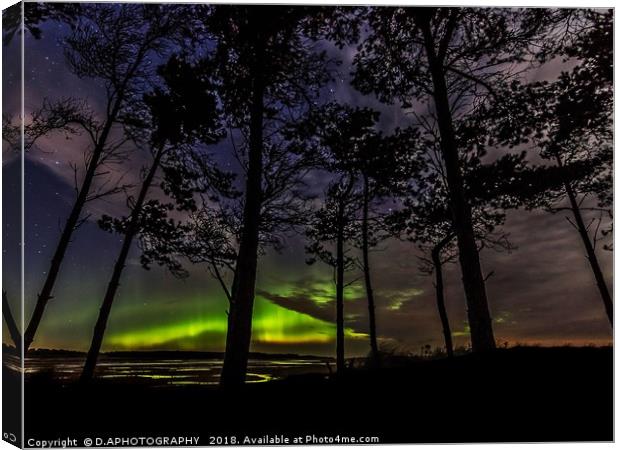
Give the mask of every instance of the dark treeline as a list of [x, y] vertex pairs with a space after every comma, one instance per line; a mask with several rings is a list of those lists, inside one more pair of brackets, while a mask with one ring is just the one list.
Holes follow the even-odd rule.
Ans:
[[[35, 338], [74, 235], [89, 217], [86, 206], [103, 198], [125, 199], [126, 216], [96, 218], [103, 231], [118, 233], [123, 241], [106, 286], [81, 381], [93, 378], [107, 324], [129, 255], [138, 251], [144, 268], [158, 263], [180, 278], [188, 275], [186, 264], [204, 265], [228, 297], [228, 327], [221, 384], [230, 388], [244, 383], [250, 351], [257, 273], [267, 249], [282, 250], [292, 234], [305, 238], [308, 263], [320, 261], [334, 269], [337, 371], [345, 371], [346, 289], [361, 274], [367, 300], [370, 361], [381, 366], [381, 319], [375, 312], [382, 295], [373, 288], [373, 250], [387, 238], [412, 241], [420, 255], [421, 271], [434, 276], [436, 300], [448, 357], [455, 352], [445, 299], [444, 264], [459, 263], [473, 352], [489, 352], [497, 346], [486, 283], [495, 268], [485, 273], [480, 260], [482, 251], [516, 251], [502, 228], [509, 209], [540, 209], [567, 216], [580, 238], [611, 325], [614, 305], [597, 254], [608, 249], [612, 220], [612, 12], [599, 10], [185, 5], [95, 4], [63, 5], [26, 3], [26, 31], [43, 40], [45, 20], [66, 24], [63, 40], [67, 69], [75, 76], [96, 81], [105, 93], [103, 111], [94, 112], [86, 99], [68, 97], [45, 99], [26, 124], [26, 150], [40, 139], [56, 135], [82, 135], [88, 140], [83, 167], [74, 166], [76, 199], [60, 235], [23, 337], [15, 324], [4, 292], [3, 313], [16, 346], [28, 351]], [[379, 111], [337, 101], [327, 91], [343, 68], [337, 57], [344, 48], [355, 52], [347, 81], [360, 93], [403, 111], [411, 123], [396, 129], [383, 127]], [[533, 81], [533, 70], [560, 60], [571, 62], [550, 81]], [[15, 147], [14, 119], [6, 115], [4, 140]], [[5, 28], [4, 43], [8, 45], [19, 31], [19, 26]], [[126, 177], [120, 166], [130, 161], [135, 172]], [[224, 169], [221, 160], [234, 161], [240, 170]]]

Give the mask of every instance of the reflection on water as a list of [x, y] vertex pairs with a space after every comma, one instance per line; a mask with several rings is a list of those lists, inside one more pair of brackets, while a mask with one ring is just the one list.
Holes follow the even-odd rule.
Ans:
[[[210, 359], [131, 359], [127, 357], [119, 357], [102, 355], [99, 360], [96, 374], [96, 378], [125, 382], [146, 382], [157, 386], [176, 385], [211, 385], [219, 383], [222, 360]], [[279, 379], [290, 375], [311, 373], [328, 374], [327, 362], [317, 359], [305, 359], [258, 360], [250, 360], [248, 366], [247, 382], [256, 383]], [[58, 381], [69, 382], [77, 380], [84, 364], [84, 357], [75, 356], [49, 357], [35, 357], [26, 357], [25, 370], [26, 376], [50, 376]], [[19, 371], [19, 360], [4, 354], [4, 364], [14, 370]]]

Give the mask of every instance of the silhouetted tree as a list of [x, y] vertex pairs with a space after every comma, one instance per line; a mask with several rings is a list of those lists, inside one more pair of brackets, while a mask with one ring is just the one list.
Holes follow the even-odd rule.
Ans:
[[93, 181], [102, 173], [98, 170], [102, 165], [123, 159], [126, 144], [132, 141], [132, 122], [142, 114], [139, 100], [150, 82], [152, 69], [149, 59], [163, 53], [181, 21], [164, 6], [148, 5], [82, 5], [78, 22], [70, 35], [65, 40], [65, 53], [70, 70], [79, 77], [86, 77], [99, 80], [104, 84], [106, 93], [103, 119], [90, 123], [78, 122], [90, 140], [90, 149], [86, 161], [85, 172], [77, 192], [76, 200], [66, 221], [29, 323], [24, 335], [24, 350], [27, 351], [33, 341], [48, 301], [52, 298], [52, 294], [65, 254], [75, 230], [86, 219], [81, 215], [86, 203], [100, 197], [101, 193], [92, 194]]
[[[596, 252], [597, 242], [611, 234], [613, 167], [613, 68], [612, 59], [613, 12], [583, 10], [567, 26], [565, 39], [554, 54], [575, 60], [578, 64], [568, 72], [563, 72], [553, 82], [513, 83], [505, 88], [495, 103], [485, 113], [489, 115], [488, 128], [493, 131], [499, 144], [515, 146], [533, 144], [543, 159], [556, 166], [562, 183], [549, 189], [538, 199], [536, 206], [543, 206], [551, 212], [570, 211], [573, 220], [568, 219], [580, 236], [609, 320], [613, 327], [613, 303]], [[590, 220], [586, 218], [585, 213], [593, 214]], [[605, 228], [605, 222], [609, 222], [609, 228]]]
[[[542, 196], [548, 189], [556, 189], [562, 185], [559, 172], [549, 167], [532, 165], [526, 161], [526, 152], [514, 153], [503, 152], [490, 159], [489, 148], [497, 151], [488, 119], [491, 114], [483, 108], [478, 113], [470, 115], [464, 120], [455, 121], [455, 134], [459, 149], [465, 191], [472, 207], [472, 223], [478, 251], [488, 248], [498, 251], [509, 251], [513, 249], [506, 234], [500, 228], [505, 220], [507, 210], [512, 209], [537, 207]], [[421, 271], [435, 275], [436, 299], [448, 355], [453, 353], [451, 333], [445, 305], [442, 268], [445, 263], [454, 261], [458, 256], [458, 248], [453, 240], [456, 236], [452, 217], [450, 213], [448, 187], [441, 155], [440, 138], [426, 121], [422, 127], [421, 145], [409, 147], [414, 150], [415, 168], [409, 188], [402, 197], [399, 207], [386, 217], [385, 221], [391, 231], [398, 236], [406, 235], [407, 239], [415, 243], [423, 253]], [[568, 169], [574, 174], [583, 173], [585, 168], [573, 165]], [[485, 275], [485, 281], [492, 275], [492, 271]]]
[[222, 5], [202, 8], [205, 39], [213, 41], [213, 68], [220, 83], [220, 96], [232, 137], [238, 138], [234, 145], [234, 150], [242, 165], [245, 178], [244, 194], [241, 208], [235, 208], [240, 215], [237, 252], [230, 297], [226, 351], [221, 381], [224, 386], [235, 386], [244, 383], [250, 344], [256, 276], [261, 237], [270, 238], [264, 231], [274, 227], [289, 226], [282, 218], [292, 219], [291, 209], [298, 206], [290, 192], [304, 163], [292, 155], [280, 144], [282, 123], [292, 120], [318, 99], [318, 88], [326, 83], [329, 78], [325, 53], [316, 50], [311, 34], [317, 30], [309, 25], [314, 19], [311, 7], [279, 7], [226, 6]]
[[[143, 143], [152, 147], [150, 165], [143, 169], [143, 179], [137, 198], [129, 197], [127, 203], [131, 211], [130, 217], [121, 218], [102, 217], [99, 224], [106, 230], [123, 234], [123, 242], [104, 297], [81, 378], [82, 382], [89, 381], [93, 375], [112, 306], [128, 256], [135, 238], [139, 238], [139, 246], [142, 251], [141, 262], [147, 268], [153, 261], [165, 266], [176, 276], [185, 276], [185, 272], [177, 258], [187, 227], [169, 217], [169, 210], [195, 211], [197, 206], [193, 195], [221, 187], [226, 189], [231, 178], [216, 168], [205, 151], [200, 151], [199, 145], [213, 145], [225, 136], [211, 79], [207, 78], [188, 77], [183, 71], [184, 66], [173, 57], [160, 71], [167, 89], [157, 88], [154, 93], [145, 96], [145, 101], [150, 108], [152, 133], [150, 140]], [[165, 203], [148, 197], [160, 167], [164, 177], [160, 184], [163, 192], [173, 199], [175, 203]], [[179, 93], [184, 90], [194, 94], [194, 102], [179, 109]]]
[[378, 232], [381, 226], [381, 214], [372, 211], [373, 204], [379, 200], [396, 194], [398, 190], [402, 190], [411, 176], [411, 147], [417, 145], [417, 134], [409, 130], [403, 131], [398, 129], [391, 135], [385, 136], [377, 130], [379, 113], [371, 109], [331, 103], [315, 111], [297, 127], [296, 137], [313, 152], [320, 155], [322, 160], [319, 167], [340, 174], [348, 173], [352, 178], [352, 201], [355, 197], [358, 202], [358, 213], [355, 220], [360, 225], [356, 236], [351, 236], [354, 245], [360, 248], [362, 257], [361, 266], [363, 273], [368, 305], [369, 333], [371, 352], [374, 361], [378, 363], [379, 357], [375, 311], [375, 299], [372, 283], [370, 263], [370, 249], [375, 246], [382, 237]]
[[13, 316], [7, 296], [6, 291], [2, 291], [2, 313], [10, 335], [14, 343], [17, 353], [21, 355], [21, 334]]
[[[140, 188], [138, 196], [135, 200], [130, 197], [127, 203], [132, 208], [131, 217], [114, 220], [106, 215], [101, 221], [102, 228], [119, 232], [124, 235], [120, 252], [113, 269], [112, 276], [108, 283], [105, 295], [99, 313], [85, 364], [80, 378], [81, 382], [89, 381], [93, 375], [113, 302], [119, 285], [121, 276], [135, 236], [139, 231], [142, 220], [164, 220], [167, 207], [156, 204], [145, 205], [147, 195], [164, 154], [165, 146], [161, 144], [154, 152], [153, 159]], [[168, 232], [168, 227], [163, 228]]]
[[[68, 24], [70, 26], [74, 25], [81, 10], [81, 4], [77, 3], [33, 2], [24, 2], [23, 27], [27, 31], [36, 39], [40, 39], [42, 35], [40, 24], [49, 20], [53, 20]], [[8, 46], [16, 35], [21, 31], [22, 23], [22, 4], [20, 3], [3, 10], [2, 20], [3, 24], [3, 45]]]
[[[30, 113], [28, 123], [24, 125], [23, 137], [20, 123], [16, 123], [9, 114], [3, 114], [3, 141], [7, 143], [8, 149], [12, 152], [20, 153], [22, 150], [28, 152], [35, 147], [39, 139], [59, 134], [69, 139], [71, 135], [75, 135], [86, 129], [94, 129], [96, 121], [94, 120], [93, 115], [84, 102], [69, 98], [64, 98], [56, 101], [45, 99], [42, 106]], [[11, 331], [11, 336], [17, 348], [22, 348], [22, 337], [19, 328], [13, 326], [15, 322], [11, 311], [7, 293], [3, 291], [3, 313]], [[119, 179], [110, 187], [104, 183], [98, 187], [96, 194], [91, 195], [91, 199], [105, 197], [119, 192], [126, 187]], [[75, 190], [79, 189], [76, 183]], [[82, 222], [76, 224], [77, 228]]]
[[409, 109], [416, 100], [420, 106], [432, 102], [434, 107], [427, 117], [435, 123], [438, 132], [457, 244], [474, 351], [485, 351], [495, 347], [492, 324], [473, 226], [470, 200], [466, 196], [459, 155], [460, 151], [455, 134], [454, 120], [465, 116], [487, 97], [494, 95], [493, 85], [515, 75], [513, 64], [535, 59], [529, 52], [532, 42], [539, 38], [548, 19], [546, 12], [531, 12], [509, 9], [443, 8], [370, 8], [366, 17], [368, 24], [367, 36], [355, 58], [354, 85], [364, 93], [374, 92], [381, 100], [388, 102], [397, 101]]
[[438, 312], [440, 317], [447, 355], [452, 358], [453, 354], [452, 335], [445, 303], [444, 290], [443, 265], [448, 262], [453, 262], [457, 255], [454, 243], [455, 236], [449, 212], [446, 206], [447, 201], [445, 187], [433, 185], [429, 180], [425, 180], [425, 188], [421, 190], [419, 182], [416, 186], [415, 196], [409, 196], [404, 199], [401, 207], [386, 217], [386, 222], [394, 234], [399, 237], [404, 234], [408, 240], [416, 244], [421, 250], [423, 255], [431, 254], [430, 262], [425, 256], [421, 258], [423, 262], [421, 269], [422, 273], [435, 274], [435, 296]]
[[19, 153], [21, 150], [21, 125], [15, 123], [12, 115], [3, 111], [2, 118], [2, 138], [3, 142], [7, 144], [7, 148], [12, 152]]
[[[355, 178], [353, 174], [344, 172], [338, 175], [338, 181], [331, 183], [326, 190], [323, 206], [315, 212], [312, 222], [306, 233], [309, 243], [306, 248], [306, 252], [312, 255], [307, 261], [310, 265], [318, 259], [334, 268], [334, 280], [336, 287], [336, 356], [337, 370], [340, 374], [346, 369], [344, 341], [345, 336], [344, 315], [344, 308], [345, 272], [355, 268], [355, 259], [348, 255], [347, 242], [351, 241], [359, 232], [356, 221], [359, 204], [359, 198], [354, 192]], [[336, 247], [334, 251], [330, 246]]]
[[[446, 183], [441, 173], [429, 171], [428, 167], [416, 176], [409, 195], [404, 198], [400, 207], [385, 218], [390, 230], [398, 236], [405, 235], [408, 240], [416, 244], [423, 254], [421, 272], [435, 275], [435, 297], [442, 328], [447, 356], [454, 356], [452, 335], [445, 303], [443, 265], [458, 259], [458, 248], [454, 242], [456, 235], [450, 210]], [[472, 205], [472, 221], [478, 252], [485, 248], [490, 248], [497, 251], [508, 251], [513, 248], [504, 232], [499, 228], [504, 222], [506, 209], [522, 206], [517, 189], [510, 181], [524, 177], [524, 154], [518, 155], [507, 155], [493, 163], [482, 165], [477, 158], [463, 163], [465, 187]], [[490, 272], [484, 277], [485, 281], [494, 272]]]
[[187, 233], [187, 243], [184, 248], [185, 255], [193, 264], [206, 264], [208, 272], [219, 284], [229, 303], [232, 298], [230, 283], [231, 274], [234, 274], [234, 264], [237, 257], [237, 249], [234, 244], [239, 228], [237, 221], [226, 214], [219, 208], [209, 207], [205, 205], [190, 217]]

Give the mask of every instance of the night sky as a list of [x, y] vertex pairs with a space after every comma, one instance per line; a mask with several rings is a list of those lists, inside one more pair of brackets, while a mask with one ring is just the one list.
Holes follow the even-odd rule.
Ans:
[[[483, 272], [495, 272], [486, 282], [496, 337], [511, 344], [610, 344], [611, 331], [577, 233], [561, 214], [551, 215], [543, 211], [509, 213], [504, 229], [517, 249], [510, 253], [482, 252]], [[224, 350], [227, 302], [217, 282], [210, 277], [204, 266], [188, 266], [190, 278], [179, 281], [162, 269], [142, 270], [136, 248], [127, 265], [106, 333], [103, 350], [153, 349]], [[260, 260], [254, 316], [253, 351], [308, 353], [326, 355], [334, 354], [335, 325], [334, 286], [330, 267], [319, 264], [306, 266], [303, 237], [291, 236], [282, 254], [270, 251]], [[124, 213], [124, 198], [119, 196], [88, 205], [92, 218], [74, 236], [55, 289], [55, 298], [50, 302], [32, 347], [87, 350], [101, 300], [122, 238], [101, 231], [94, 221], [101, 213], [114, 214]], [[28, 319], [55, 246], [74, 197], [71, 161], [80, 164], [86, 144], [83, 138], [58, 136], [45, 139], [25, 157], [26, 212], [26, 273], [25, 312]], [[392, 240], [382, 243], [371, 256], [376, 294], [378, 331], [381, 345], [417, 352], [423, 345], [442, 346], [442, 336], [431, 277], [419, 273], [420, 262], [414, 244]], [[26, 36], [26, 113], [40, 106], [43, 99], [70, 96], [87, 99], [93, 111], [101, 111], [102, 87], [91, 80], [75, 78], [65, 66], [60, 40], [67, 29], [54, 23], [44, 24], [42, 40]], [[381, 128], [386, 131], [410, 123], [399, 106], [383, 105], [358, 93], [347, 82], [354, 49], [329, 49], [345, 61], [326, 95], [345, 102], [376, 107], [382, 114]], [[347, 355], [364, 355], [368, 350], [366, 302], [362, 279], [346, 290]], [[457, 345], [468, 344], [465, 306], [458, 265], [447, 266], [447, 307]], [[3, 147], [4, 198], [19, 199], [19, 158]], [[14, 310], [18, 311], [19, 267], [5, 264], [4, 283]], [[19, 87], [19, 73], [4, 65], [4, 93]], [[612, 252], [599, 251], [600, 261], [611, 285]], [[18, 224], [10, 223], [4, 229], [4, 243], [16, 242], [19, 237]], [[544, 79], [558, 74], [559, 65], [550, 64], [529, 76]], [[129, 166], [115, 169], [120, 173], [140, 166], [146, 154], [136, 148]], [[18, 95], [5, 96], [5, 112], [19, 109]], [[5, 257], [14, 257], [17, 247], [4, 244]], [[5, 58], [17, 51], [16, 40], [5, 50]], [[221, 156], [230, 153], [227, 142], [217, 148]], [[18, 212], [19, 203], [4, 205], [5, 211]], [[2, 340], [10, 342], [5, 324]], [[360, 273], [349, 273], [349, 281], [360, 277]], [[219, 158], [225, 164], [235, 164], [225, 156]]]

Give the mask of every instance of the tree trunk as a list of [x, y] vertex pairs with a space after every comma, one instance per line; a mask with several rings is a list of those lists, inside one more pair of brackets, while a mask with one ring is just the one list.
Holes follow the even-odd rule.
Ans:
[[355, 181], [352, 175], [348, 180], [345, 190], [341, 195], [338, 203], [336, 241], [336, 347], [337, 373], [341, 374], [346, 370], [345, 359], [344, 293], [345, 251], [344, 253], [346, 217], [346, 206]]
[[341, 201], [338, 213], [337, 235], [336, 244], [336, 345], [337, 367], [337, 373], [341, 374], [345, 371], [344, 328], [344, 238], [344, 206]]
[[374, 296], [371, 279], [371, 274], [369, 260], [369, 227], [368, 223], [369, 219], [369, 204], [370, 200], [369, 191], [369, 183], [368, 176], [364, 175], [363, 182], [364, 182], [363, 203], [362, 232], [362, 247], [363, 267], [368, 306], [369, 320], [369, 332], [372, 357], [375, 363], [379, 363], [379, 353], [377, 341], [376, 327], [375, 306]]
[[52, 293], [56, 281], [67, 249], [71, 241], [72, 236], [80, 219], [81, 214], [88, 197], [96, 172], [102, 154], [113, 123], [120, 107], [120, 100], [117, 100], [111, 114], [107, 119], [99, 139], [94, 149], [83, 181], [77, 197], [70, 214], [66, 222], [54, 254], [42, 289], [38, 296], [37, 302], [34, 309], [27, 328], [24, 334], [24, 354], [26, 354], [32, 343], [46, 307], [49, 300], [53, 298]]
[[441, 255], [442, 248], [453, 238], [452, 234], [444, 239], [433, 248], [432, 253], [432, 258], [435, 274], [435, 278], [436, 300], [444, 337], [445, 344], [448, 357], [453, 357], [453, 345], [451, 331], [444, 298], [444, 288]]
[[14, 319], [8, 300], [7, 295], [5, 291], [3, 291], [2, 296], [2, 312], [10, 335], [15, 345], [16, 350], [18, 354], [21, 354], [22, 340], [21, 334], [17, 325]]
[[224, 362], [220, 382], [222, 386], [235, 388], [245, 382], [251, 339], [253, 309], [258, 255], [261, 205], [262, 199], [263, 145], [264, 83], [262, 71], [262, 59], [264, 55], [264, 43], [261, 35], [256, 36], [255, 59], [251, 76], [253, 80], [252, 99], [250, 114], [250, 135], [249, 156], [243, 218], [243, 225], [232, 288]]
[[[583, 219], [573, 188], [567, 180], [563, 177], [563, 182], [575, 221], [577, 229], [585, 248], [587, 257], [594, 275], [605, 309], [610, 324], [613, 329], [613, 302], [606, 283], [596, 254]], [[563, 163], [558, 152], [555, 156], [559, 168], [563, 168]]]
[[133, 240], [139, 229], [139, 220], [146, 197], [158, 168], [164, 152], [163, 144], [158, 150], [148, 173], [143, 182], [136, 202], [131, 214], [130, 222], [127, 228], [119, 255], [114, 266], [113, 272], [108, 284], [96, 324], [94, 329], [93, 336], [86, 360], [80, 379], [83, 383], [91, 380], [94, 373], [110, 313], [125, 265]]
[[471, 218], [471, 208], [467, 201], [464, 190], [464, 184], [460, 168], [459, 154], [453, 127], [452, 115], [450, 110], [448, 93], [443, 66], [443, 62], [438, 60], [435, 53], [434, 40], [431, 32], [429, 20], [421, 20], [419, 24], [424, 36], [426, 51], [434, 89], [434, 98], [441, 141], [441, 148], [446, 171], [446, 176], [449, 190], [450, 206], [455, 233], [457, 237], [460, 264], [464, 289], [468, 307], [467, 311], [471, 335], [472, 351], [481, 352], [495, 349], [495, 342], [483, 276]]

